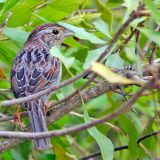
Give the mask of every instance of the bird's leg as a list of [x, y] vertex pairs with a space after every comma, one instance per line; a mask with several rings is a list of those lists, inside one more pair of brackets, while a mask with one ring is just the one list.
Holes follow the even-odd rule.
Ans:
[[47, 100], [44, 104], [45, 108], [46, 115], [48, 111], [48, 110], [51, 106], [52, 102], [48, 101]]
[[20, 127], [21, 130], [24, 130], [23, 123], [22, 125], [21, 118], [21, 113], [23, 113], [18, 110], [20, 110], [20, 106], [17, 106], [17, 109], [15, 113], [15, 119], [14, 120], [17, 126]]

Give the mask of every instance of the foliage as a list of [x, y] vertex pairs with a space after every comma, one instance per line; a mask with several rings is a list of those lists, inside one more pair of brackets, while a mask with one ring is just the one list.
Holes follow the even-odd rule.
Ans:
[[[136, 40], [135, 36], [126, 44], [122, 50], [112, 54], [123, 43], [125, 39], [132, 32], [131, 27], [133, 28], [145, 20], [142, 27], [137, 26], [141, 33], [139, 45], [140, 49], [143, 48], [147, 39], [152, 40], [158, 47], [156, 52], [155, 59], [159, 58], [160, 54], [159, 44], [160, 34], [159, 32], [154, 31], [155, 26], [159, 24], [159, 12], [160, 0], [153, 1], [145, 0], [143, 2], [151, 14], [148, 18], [139, 18], [129, 25], [123, 34], [119, 38], [110, 52], [105, 58], [107, 59], [105, 64], [107, 68], [97, 63], [93, 63], [105, 50], [118, 29], [129, 16], [130, 13], [137, 8], [139, 0], [123, 0], [34, 0], [0, 0], [0, 24], [4, 22], [9, 11], [12, 11], [12, 15], [8, 21], [3, 34], [0, 38], [0, 88], [5, 89], [10, 88], [10, 70], [15, 56], [20, 50], [31, 31], [38, 25], [48, 22], [58, 23], [70, 29], [75, 32], [75, 37], [67, 37], [60, 49], [52, 47], [51, 54], [58, 56], [63, 60], [63, 74], [62, 81], [67, 79], [79, 73], [92, 65], [92, 69], [111, 82], [131, 83], [131, 80], [121, 77], [112, 72], [108, 67], [122, 68], [134, 64], [139, 65], [137, 73], [142, 71], [141, 63], [147, 64], [153, 44], [150, 47], [144, 59], [142, 59], [137, 55], [135, 50]], [[33, 142], [27, 141], [6, 151], [0, 155], [0, 159], [5, 160], [9, 160], [13, 159], [18, 160], [38, 159], [43, 160], [67, 160], [78, 159], [87, 155], [91, 154], [100, 150], [104, 160], [119, 159], [127, 160], [128, 159], [154, 159], [160, 157], [160, 146], [158, 146], [158, 137], [154, 136], [145, 140], [138, 148], [137, 141], [141, 136], [159, 130], [159, 102], [160, 93], [146, 91], [146, 96], [140, 97], [128, 112], [121, 115], [110, 121], [112, 125], [120, 128], [121, 132], [116, 131], [108, 125], [101, 124], [84, 131], [61, 137], [51, 138], [52, 146], [53, 150], [42, 151], [40, 152], [34, 150]], [[82, 118], [68, 114], [49, 126], [49, 130], [55, 130], [91, 121], [90, 117], [99, 118], [113, 111], [126, 101], [127, 98], [117, 92], [110, 92], [93, 99], [75, 111], [84, 116]], [[52, 100], [56, 101], [68, 95], [80, 87], [86, 81], [83, 79], [64, 87], [58, 91], [52, 96]], [[0, 130], [19, 130], [18, 126], [8, 121], [6, 122], [0, 122]], [[6, 115], [13, 115], [17, 109], [16, 105], [12, 107], [0, 107], [0, 112]], [[133, 85], [124, 89], [128, 97], [138, 91], [139, 87]], [[11, 93], [3, 94], [0, 89], [0, 101], [14, 97]], [[121, 145], [129, 145], [128, 149], [113, 152], [113, 148]], [[23, 120], [26, 126], [29, 124], [28, 117]]]

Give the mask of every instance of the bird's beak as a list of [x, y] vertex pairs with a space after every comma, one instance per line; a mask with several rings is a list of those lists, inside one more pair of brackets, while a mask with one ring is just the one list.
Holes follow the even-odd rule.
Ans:
[[68, 29], [65, 29], [64, 33], [64, 37], [73, 36], [75, 33], [72, 31]]

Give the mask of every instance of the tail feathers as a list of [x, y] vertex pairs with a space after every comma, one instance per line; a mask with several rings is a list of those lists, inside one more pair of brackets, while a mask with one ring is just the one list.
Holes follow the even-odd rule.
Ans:
[[[43, 132], [48, 131], [45, 118], [46, 118], [45, 112], [44, 110], [44, 106], [41, 100], [34, 100], [30, 102], [29, 101], [29, 106], [26, 108], [28, 108], [28, 112], [30, 120], [30, 122], [32, 129], [33, 132]], [[49, 148], [50, 146], [49, 138], [38, 138], [40, 139], [36, 139], [34, 140], [36, 148], [36, 149], [41, 150]]]

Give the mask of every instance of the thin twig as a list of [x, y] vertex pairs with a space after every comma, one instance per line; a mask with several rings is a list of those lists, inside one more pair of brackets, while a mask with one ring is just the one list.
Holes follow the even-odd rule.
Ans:
[[65, 135], [70, 134], [81, 131], [99, 124], [102, 123], [103, 123], [106, 121], [108, 121], [114, 118], [120, 114], [123, 113], [130, 108], [133, 103], [139, 98], [144, 91], [145, 90], [149, 87], [151, 87], [154, 83], [152, 79], [151, 81], [146, 84], [134, 95], [127, 101], [123, 104], [117, 109], [113, 111], [109, 114], [101, 118], [93, 120], [90, 122], [83, 124], [78, 125], [73, 127], [68, 128], [55, 131], [42, 132], [36, 133], [22, 132], [4, 131], [0, 131], [0, 137], [9, 138], [31, 139], [42, 138], [47, 138], [61, 136]]
[[[92, 93], [93, 94], [89, 96], [93, 98], [89, 98], [91, 99], [110, 90], [115, 91], [113, 90], [117, 89], [117, 85], [111, 87], [111, 85], [110, 84], [105, 82], [104, 84], [102, 80], [101, 82], [96, 83], [93, 87], [87, 90], [84, 90], [84, 94], [85, 93], [89, 93], [91, 89]], [[134, 71], [126, 69], [127, 68], [122, 69], [122, 70], [114, 68], [115, 73], [116, 72], [118, 71], [121, 76], [129, 78], [135, 80], [135, 79], [137, 80], [137, 78], [135, 77], [139, 76], [135, 74]], [[59, 104], [63, 104], [63, 103], [68, 101], [70, 99], [71, 101], [72, 99], [75, 95], [73, 93], [74, 93], [73, 91], [72, 96], [69, 99], [68, 96], [67, 96], [64, 98], [56, 102], [52, 102], [50, 108], [49, 108], [52, 112], [52, 109], [58, 108], [55, 110], [60, 110], [62, 109], [59, 109], [63, 107], [57, 108], [58, 103]], [[9, 116], [4, 118], [0, 118], [0, 122], [2, 122], [10, 120], [15, 119], [15, 115], [11, 115], [13, 116]], [[21, 114], [21, 118], [22, 118], [28, 115], [27, 112], [22, 112]], [[141, 78], [138, 79], [139, 81], [143, 81], [143, 79]], [[86, 94], [85, 95], [84, 97], [90, 97]], [[95, 91], [95, 89], [97, 89], [100, 88], [99, 90]], [[66, 108], [62, 110], [65, 111], [66, 111], [66, 109]], [[50, 115], [50, 110], [49, 113]], [[86, 99], [88, 98], [84, 98]], [[130, 77], [127, 77], [128, 76]], [[55, 114], [55, 111], [54, 112]]]
[[29, 101], [33, 99], [35, 99], [42, 96], [43, 95], [45, 95], [57, 90], [71, 83], [72, 83], [77, 80], [83, 77], [91, 71], [88, 70], [90, 69], [86, 70], [77, 75], [76, 76], [69, 79], [61, 83], [57, 86], [56, 86], [49, 88], [48, 88], [44, 90], [28, 96], [26, 97], [21, 98], [12, 100], [8, 100], [0, 102], [0, 105], [3, 106], [8, 106], [12, 105], [19, 104]]
[[[144, 46], [142, 53], [143, 51], [143, 57], [145, 57], [148, 50], [152, 42], [152, 40], [148, 39]], [[160, 26], [156, 27], [155, 31], [159, 31], [160, 27], [158, 27]]]
[[149, 64], [153, 64], [154, 59], [156, 51], [158, 47], [157, 44], [154, 44], [153, 48], [152, 48], [150, 57], [149, 58]]
[[12, 14], [12, 13], [13, 12], [9, 11], [7, 16], [5, 20], [0, 27], [0, 40], [3, 34], [7, 23]]
[[[103, 124], [104, 124], [112, 129], [117, 132], [122, 132], [124, 131], [120, 128], [108, 122], [104, 122]], [[72, 111], [68, 114], [72, 115], [82, 118], [83, 118], [83, 115], [73, 111]], [[91, 120], [95, 120], [95, 118], [91, 117], [90, 118]]]

